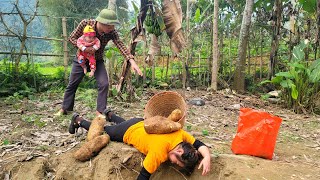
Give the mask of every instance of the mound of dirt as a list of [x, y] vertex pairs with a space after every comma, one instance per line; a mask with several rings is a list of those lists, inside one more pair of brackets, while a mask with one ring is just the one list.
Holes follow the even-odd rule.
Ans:
[[[15, 176], [11, 179], [28, 179], [32, 180], [39, 179], [75, 179], [98, 180], [102, 179], [109, 180], [121, 179], [132, 180], [136, 179], [142, 167], [143, 155], [134, 148], [122, 143], [112, 142], [97, 155], [97, 156], [86, 162], [79, 162], [72, 156], [78, 147], [66, 153], [48, 158], [37, 158], [29, 162], [23, 163], [12, 172]], [[293, 179], [297, 178], [302, 179], [319, 179], [318, 170], [309, 165], [304, 164], [300, 164], [299, 167], [290, 163], [272, 161], [254, 157], [228, 154], [221, 154], [217, 156], [212, 155], [211, 173], [206, 176], [201, 176], [202, 170], [196, 168], [194, 173], [190, 176], [186, 176], [179, 171], [179, 168], [167, 162], [161, 165], [159, 169], [152, 175], [151, 179], [156, 180], [170, 179], [171, 180], [182, 180], [186, 179], [195, 180], [241, 179]], [[299, 171], [304, 168], [303, 172]]]

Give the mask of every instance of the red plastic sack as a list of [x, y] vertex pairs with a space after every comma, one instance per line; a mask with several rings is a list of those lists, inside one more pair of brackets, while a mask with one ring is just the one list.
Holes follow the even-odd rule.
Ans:
[[233, 140], [231, 149], [234, 154], [242, 154], [255, 156], [264, 158], [268, 159], [272, 159], [278, 132], [282, 119], [276, 116], [269, 114], [269, 113], [251, 109], [249, 108], [241, 108], [240, 111], [237, 134]]

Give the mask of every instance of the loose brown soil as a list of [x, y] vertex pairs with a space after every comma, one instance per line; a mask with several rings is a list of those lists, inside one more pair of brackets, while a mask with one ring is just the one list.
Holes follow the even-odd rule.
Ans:
[[[280, 106], [263, 101], [257, 97], [232, 94], [228, 94], [224, 91], [216, 93], [192, 90], [183, 92], [179, 91], [187, 100], [194, 98], [202, 98], [207, 103], [203, 106], [188, 105], [187, 123], [184, 128], [211, 148], [212, 156], [211, 173], [206, 176], [201, 176], [201, 170], [196, 169], [194, 173], [189, 177], [180, 173], [177, 167], [167, 163], [163, 164], [151, 178], [155, 180], [165, 179], [174, 180], [194, 179], [198, 180], [231, 179], [308, 179], [312, 180], [320, 179], [320, 117], [315, 115], [298, 115]], [[122, 143], [110, 142], [97, 156], [86, 162], [80, 162], [74, 159], [73, 154], [81, 146], [87, 134], [84, 130], [76, 136], [67, 134], [67, 130], [71, 114], [57, 118], [52, 115], [60, 106], [62, 94], [47, 93], [39, 95], [32, 100], [10, 101], [4, 99], [0, 100], [0, 179], [87, 179], [124, 179], [128, 180], [135, 179], [139, 173], [144, 156], [133, 148]], [[239, 111], [226, 108], [239, 103], [242, 107], [248, 107], [265, 111], [281, 117], [283, 121], [280, 128], [273, 160], [268, 160], [250, 156], [232, 154], [230, 146], [237, 129]], [[110, 102], [109, 106], [118, 114], [128, 119], [134, 117], [142, 117], [144, 106], [149, 98], [158, 91], [150, 90], [143, 94], [143, 98], [133, 103], [115, 102]], [[94, 109], [88, 107], [82, 102], [76, 101], [76, 111], [91, 120], [94, 114]], [[203, 135], [202, 130], [208, 131], [208, 135]], [[187, 130], [186, 125], [192, 128]]]

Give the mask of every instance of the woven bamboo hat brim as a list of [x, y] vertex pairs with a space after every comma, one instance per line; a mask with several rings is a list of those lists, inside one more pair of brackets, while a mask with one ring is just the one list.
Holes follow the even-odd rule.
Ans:
[[176, 109], [180, 109], [183, 115], [181, 119], [178, 121], [182, 126], [183, 128], [185, 121], [187, 109], [186, 103], [184, 99], [181, 95], [176, 92], [172, 91], [165, 91], [157, 94], [152, 97], [147, 103], [144, 110], [144, 119], [149, 118], [158, 115], [165, 117], [168, 117], [171, 113], [172, 111]]

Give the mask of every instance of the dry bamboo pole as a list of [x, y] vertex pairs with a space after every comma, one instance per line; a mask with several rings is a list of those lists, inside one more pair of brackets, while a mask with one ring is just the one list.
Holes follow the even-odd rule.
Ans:
[[16, 55], [20, 54], [30, 56], [28, 55], [37, 56], [53, 56], [61, 57], [64, 55], [62, 54], [54, 54], [40, 53], [30, 53], [22, 52], [24, 53], [12, 52], [0, 52], [0, 54], [5, 54]]
[[228, 52], [229, 56], [228, 57], [230, 61], [230, 75], [232, 72], [232, 63], [233, 63], [231, 55], [231, 50], [232, 46], [231, 45], [231, 41], [232, 39], [230, 35], [230, 30], [229, 32], [229, 47]]
[[199, 80], [201, 83], [202, 85], [201, 78], [201, 63], [200, 59], [201, 61], [201, 56], [199, 52], [198, 61], [199, 65], [198, 66], [199, 71], [198, 72], [199, 76]]
[[[30, 36], [26, 36], [26, 38], [36, 39], [47, 40], [63, 41], [65, 40], [62, 39], [52, 38], [44, 37]], [[19, 37], [13, 34], [0, 34], [0, 36], [9, 37]]]
[[248, 48], [247, 46], [248, 50], [248, 75], [252, 74], [251, 73], [251, 64], [250, 51], [250, 44], [249, 46], [250, 42], [250, 39], [249, 41], [250, 36], [249, 34], [248, 41], [248, 46], [247, 44]]
[[108, 62], [108, 66], [109, 68], [107, 72], [108, 73], [109, 81], [110, 86], [108, 86], [112, 88], [109, 88], [109, 94], [109, 95], [113, 95], [110, 91], [112, 91], [113, 78], [114, 70], [114, 58], [115, 60], [114, 55], [112, 52], [112, 55], [109, 60]]
[[143, 58], [143, 85], [147, 84], [146, 83], [146, 73], [147, 69], [146, 66], [146, 62], [144, 61], [146, 58], [148, 52], [147, 51], [148, 49], [146, 36], [145, 31], [143, 31], [144, 35], [143, 38], [144, 36], [144, 43]]
[[[155, 74], [156, 62], [156, 58], [153, 58], [152, 69], [152, 83], [156, 82], [155, 81]], [[159, 58], [159, 57], [158, 56], [158, 58]]]
[[169, 64], [170, 56], [168, 53], [167, 57], [166, 68], [166, 72], [165, 79], [167, 82], [168, 78], [168, 72]]
[[68, 72], [67, 74], [68, 66], [68, 49], [67, 44], [68, 40], [67, 35], [66, 22], [66, 18], [64, 17], [62, 17], [62, 23], [63, 39], [63, 43], [64, 59], [64, 80], [67, 85], [68, 81]]
[[[256, 59], [255, 57], [254, 64], [254, 72], [253, 77], [253, 81], [254, 83], [256, 78], [256, 74], [257, 66]], [[255, 51], [255, 54], [256, 56], [258, 51], [256, 50], [258, 50], [257, 45], [255, 42], [255, 49], [254, 47]]]
[[263, 61], [262, 57], [263, 53], [263, 44], [262, 31], [263, 31], [261, 27], [260, 35], [261, 39], [260, 44], [260, 81], [262, 80], [262, 76], [263, 66], [262, 68], [263, 65]]

